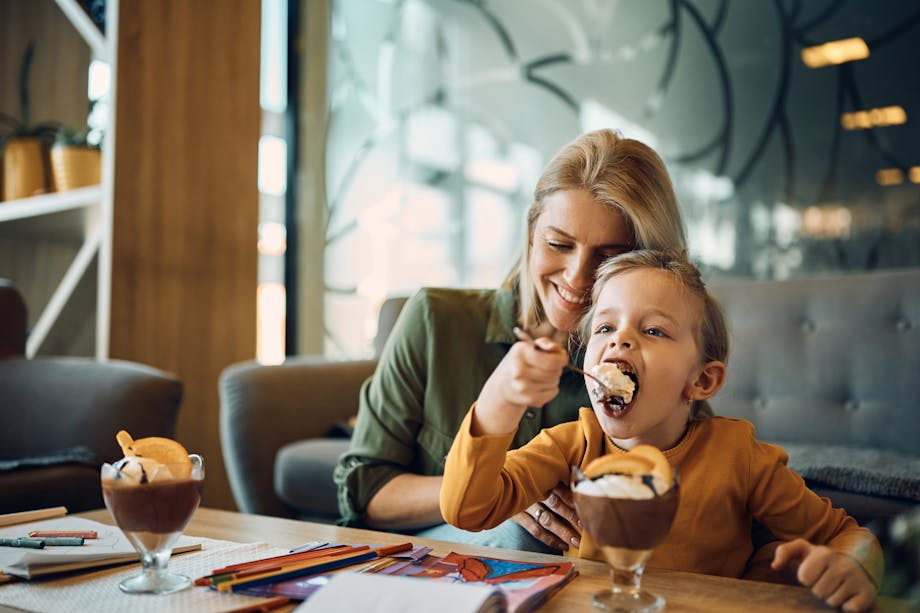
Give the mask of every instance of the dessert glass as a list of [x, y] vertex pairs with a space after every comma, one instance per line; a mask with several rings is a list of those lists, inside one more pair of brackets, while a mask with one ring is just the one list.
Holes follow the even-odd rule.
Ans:
[[586, 478], [577, 469], [573, 469], [572, 491], [576, 510], [585, 530], [593, 541], [602, 551], [611, 569], [613, 588], [593, 594], [592, 605], [603, 610], [623, 612], [648, 612], [660, 610], [665, 604], [664, 598], [641, 589], [641, 580], [648, 560], [657, 546], [667, 535], [677, 510], [679, 498], [678, 479], [676, 473], [670, 488], [664, 494], [645, 499], [624, 498], [590, 495], [576, 491], [577, 483]]
[[[127, 593], [143, 593], [166, 594], [183, 589], [192, 583], [188, 576], [167, 572], [167, 565], [173, 547], [199, 505], [204, 475], [204, 461], [200, 455], [190, 454], [191, 472], [187, 477], [133, 481], [125, 477], [112, 465], [104, 464], [101, 471], [102, 489], [106, 506], [116, 523], [140, 555], [142, 569], [140, 574], [128, 578], [119, 583], [120, 589]], [[188, 473], [188, 466], [163, 464], [167, 468], [175, 467], [172, 474]]]

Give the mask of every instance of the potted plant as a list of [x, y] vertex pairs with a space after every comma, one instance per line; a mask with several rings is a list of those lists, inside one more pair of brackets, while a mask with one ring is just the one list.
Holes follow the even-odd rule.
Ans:
[[67, 126], [63, 126], [58, 129], [50, 155], [53, 184], [56, 191], [64, 191], [86, 186], [99, 184], [101, 180], [101, 154], [99, 146], [91, 144], [86, 140], [90, 130], [86, 129], [79, 132]]
[[8, 114], [0, 112], [0, 127], [5, 127], [5, 131], [0, 132], [0, 153], [2, 153], [2, 200], [10, 200], [32, 196], [47, 191], [50, 186], [50, 176], [47, 153], [49, 145], [58, 126], [56, 122], [47, 122], [34, 125], [30, 124], [28, 86], [29, 74], [34, 53], [34, 42], [30, 42], [25, 50], [20, 73], [19, 88], [20, 120]]

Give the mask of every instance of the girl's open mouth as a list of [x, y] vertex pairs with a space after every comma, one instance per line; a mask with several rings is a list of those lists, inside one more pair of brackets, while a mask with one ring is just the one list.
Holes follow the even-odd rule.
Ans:
[[599, 385], [594, 386], [592, 394], [597, 402], [609, 413], [616, 417], [625, 414], [634, 404], [639, 391], [639, 385], [638, 378], [629, 365], [623, 362], [618, 362], [614, 365], [621, 372], [620, 379], [624, 374], [632, 383], [632, 390], [624, 390], [622, 385], [608, 385], [611, 389], [605, 390]]

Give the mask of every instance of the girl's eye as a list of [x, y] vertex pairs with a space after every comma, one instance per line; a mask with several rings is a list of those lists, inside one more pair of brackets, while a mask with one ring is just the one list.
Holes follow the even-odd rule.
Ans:
[[595, 327], [594, 334], [606, 334], [612, 332], [613, 328], [607, 324], [601, 324]]
[[646, 334], [651, 336], [666, 337], [666, 333], [662, 330], [658, 328], [650, 328], [645, 331]]

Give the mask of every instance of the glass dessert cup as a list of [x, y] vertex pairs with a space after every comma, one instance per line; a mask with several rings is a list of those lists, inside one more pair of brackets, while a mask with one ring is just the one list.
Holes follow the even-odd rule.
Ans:
[[592, 604], [599, 609], [621, 612], [642, 613], [660, 610], [665, 604], [664, 598], [641, 589], [641, 580], [648, 560], [657, 546], [667, 535], [678, 507], [679, 495], [678, 479], [675, 475], [672, 485], [663, 495], [647, 499], [620, 498], [589, 495], [575, 491], [575, 485], [585, 476], [573, 478], [572, 488], [575, 507], [586, 532], [603, 553], [611, 569], [613, 588], [593, 594]]
[[[198, 506], [204, 477], [204, 462], [200, 455], [190, 454], [191, 474], [186, 477], [168, 479], [137, 482], [127, 478], [110, 464], [104, 464], [101, 471], [102, 486], [104, 501], [115, 522], [140, 555], [141, 572], [120, 582], [119, 587], [123, 592], [137, 594], [168, 594], [188, 587], [192, 581], [188, 576], [169, 572], [166, 567], [173, 548]], [[179, 466], [173, 474], [181, 474], [183, 466]], [[166, 464], [167, 469], [175, 466]]]

